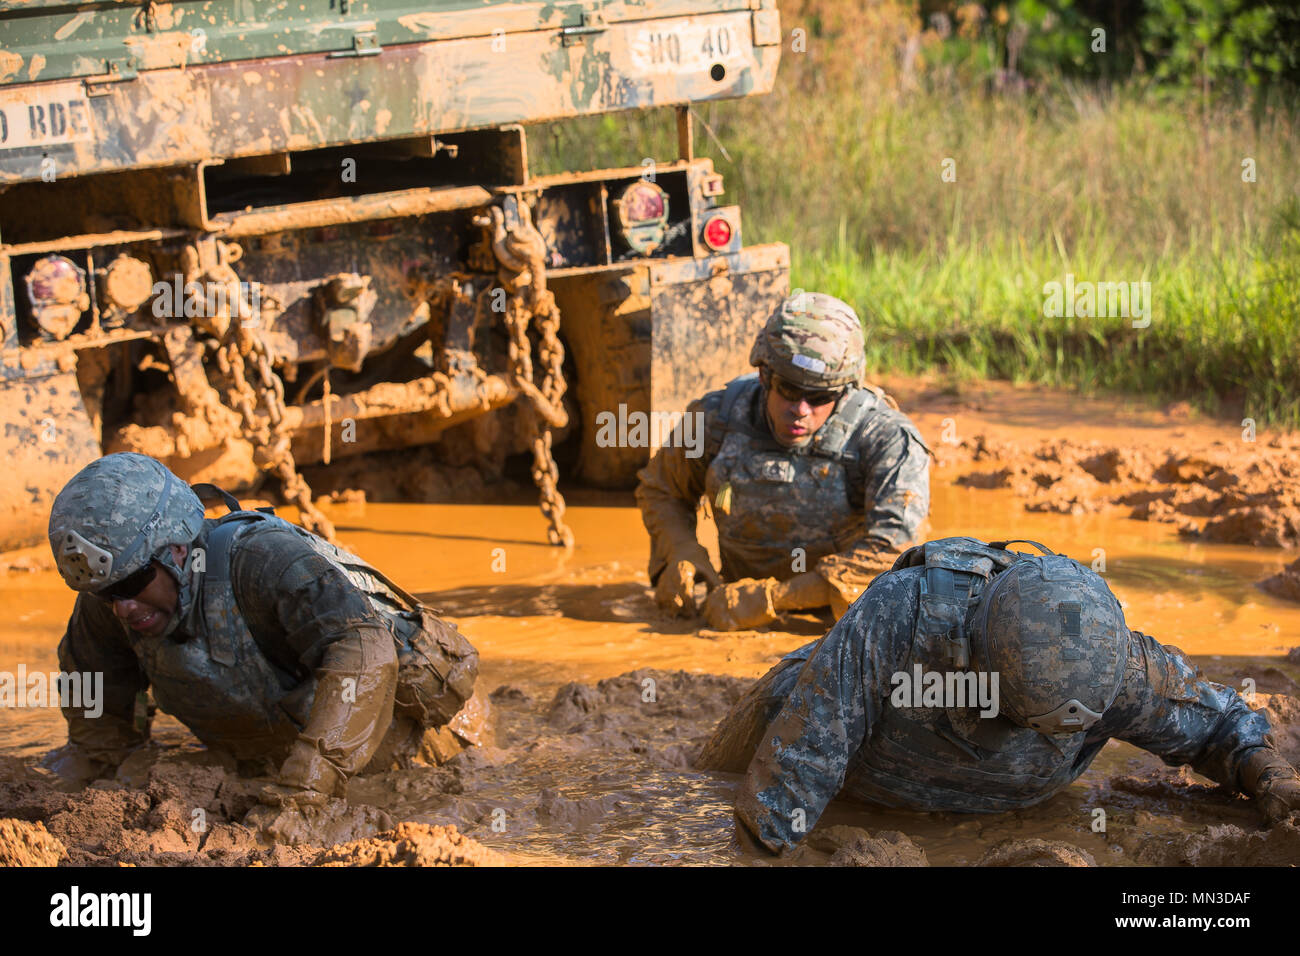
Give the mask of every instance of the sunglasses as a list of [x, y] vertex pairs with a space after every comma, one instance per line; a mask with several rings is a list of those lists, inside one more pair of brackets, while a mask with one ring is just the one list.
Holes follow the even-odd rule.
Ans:
[[152, 562], [146, 566], [133, 573], [122, 580], [96, 593], [102, 599], [108, 602], [133, 599], [153, 581], [157, 572], [157, 565]]
[[806, 401], [811, 406], [823, 406], [837, 401], [844, 393], [844, 389], [818, 390], [810, 390], [802, 388], [773, 374], [770, 379], [771, 386], [780, 396], [788, 401], [797, 403]]

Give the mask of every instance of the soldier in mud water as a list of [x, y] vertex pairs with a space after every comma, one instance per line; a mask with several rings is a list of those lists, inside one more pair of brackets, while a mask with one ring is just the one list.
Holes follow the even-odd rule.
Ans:
[[923, 811], [999, 812], [1032, 806], [1059, 792], [1082, 774], [1110, 738], [1123, 740], [1252, 797], [1270, 824], [1300, 809], [1300, 775], [1275, 748], [1267, 716], [1251, 710], [1234, 690], [1209, 681], [1181, 651], [1127, 627], [1118, 601], [1098, 574], [1063, 555], [1029, 555], [969, 538], [947, 538], [908, 549], [889, 572], [879, 576], [825, 637], [790, 654], [769, 671], [725, 717], [695, 763], [698, 768], [746, 773], [735, 804], [737, 837], [775, 853], [793, 848], [837, 796], [887, 808]]
[[[703, 611], [711, 628], [722, 630], [763, 627], [784, 611], [830, 606], [837, 615], [916, 538], [929, 509], [929, 452], [913, 424], [881, 390], [862, 386], [864, 339], [858, 316], [845, 302], [821, 293], [798, 293], [786, 299], [759, 331], [749, 358], [759, 373], [741, 377], [689, 405], [687, 415], [703, 415], [703, 453], [693, 457], [681, 441], [660, 449], [640, 473], [637, 500], [653, 543], [649, 571], [659, 605], [670, 613], [693, 615], [695, 578], [700, 575], [711, 590]], [[722, 567], [720, 576], [696, 537], [696, 509], [702, 496], [711, 504], [718, 531]]]
[[94, 719], [67, 707], [69, 743], [47, 757], [46, 766], [79, 783], [110, 771], [148, 739], [147, 689], [159, 708], [177, 718], [210, 748], [233, 756], [241, 772], [278, 773], [249, 820], [273, 837], [275, 813], [310, 811], [343, 794], [348, 779], [364, 769], [382, 770], [417, 759], [440, 763], [487, 733], [486, 706], [473, 694], [479, 655], [459, 632], [360, 558], [266, 512], [240, 510], [236, 501], [218, 489], [232, 512], [207, 520], [197, 492], [152, 458], [123, 452], [90, 463], [66, 485], [53, 504], [48, 533], [58, 568], [68, 585], [80, 593], [57, 653], [62, 671], [104, 673], [103, 714]]

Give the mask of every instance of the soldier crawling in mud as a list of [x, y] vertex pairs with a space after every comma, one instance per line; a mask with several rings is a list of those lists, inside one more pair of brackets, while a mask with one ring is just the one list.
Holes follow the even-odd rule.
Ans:
[[[738, 837], [775, 853], [793, 848], [836, 796], [883, 807], [922, 811], [999, 812], [1040, 804], [1079, 777], [1111, 737], [1142, 747], [1172, 766], [1187, 765], [1224, 786], [1252, 796], [1270, 824], [1300, 809], [1300, 776], [1274, 747], [1267, 717], [1251, 710], [1234, 690], [1209, 681], [1181, 651], [1128, 628], [1118, 601], [1098, 574], [1063, 555], [1029, 555], [969, 538], [947, 538], [911, 548], [861, 596], [825, 637], [788, 655], [762, 678], [722, 721], [696, 762], [697, 768], [746, 773], [735, 804]], [[958, 695], [898, 693], [917, 672], [939, 675], [946, 690], [952, 675], [997, 677], [997, 708]]]
[[[90, 463], [66, 485], [53, 504], [48, 533], [58, 568], [68, 585], [80, 593], [57, 653], [62, 671], [104, 673], [104, 713], [96, 720], [66, 708], [69, 743], [47, 757], [46, 766], [80, 783], [112, 770], [149, 737], [145, 690], [150, 689], [159, 708], [177, 718], [210, 748], [231, 754], [243, 772], [279, 774], [260, 794], [263, 805], [298, 813], [343, 795], [348, 778], [367, 768], [378, 771], [418, 757], [434, 763], [450, 757], [484, 733], [486, 711], [473, 692], [478, 663], [476, 651], [457, 630], [357, 557], [279, 518], [259, 511], [243, 511], [222, 491], [231, 514], [209, 520], [195, 491], [152, 458], [123, 452]], [[277, 811], [255, 807], [248, 821], [275, 838]]]
[[[838, 616], [876, 573], [887, 569], [899, 552], [914, 540], [929, 508], [929, 452], [912, 423], [881, 390], [860, 385], [865, 362], [862, 326], [851, 306], [821, 293], [799, 293], [786, 299], [758, 332], [749, 361], [760, 369], [690, 404], [686, 415], [704, 415], [704, 454], [692, 458], [681, 441], [658, 451], [640, 475], [636, 497], [653, 543], [649, 571], [659, 605], [671, 613], [695, 613], [693, 591], [697, 573], [712, 589], [703, 609], [710, 626], [721, 630], [761, 627], [774, 621], [781, 611], [831, 606]], [[696, 508], [702, 495], [711, 503], [718, 530], [722, 566], [720, 577], [696, 537]]]

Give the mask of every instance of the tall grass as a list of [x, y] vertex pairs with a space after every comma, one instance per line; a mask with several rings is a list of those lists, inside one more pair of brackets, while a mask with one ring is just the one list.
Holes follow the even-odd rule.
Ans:
[[[699, 107], [696, 143], [726, 177], [730, 200], [741, 203], [746, 243], [783, 240], [792, 247], [792, 286], [838, 294], [859, 308], [869, 329], [868, 357], [876, 371], [942, 369], [959, 377], [990, 376], [1188, 399], [1207, 410], [1247, 414], [1258, 421], [1300, 425], [1300, 126], [1294, 114], [1273, 110], [1254, 117], [1244, 108], [1134, 82], [1115, 88], [1055, 83], [1022, 90], [944, 62], [942, 40], [920, 27], [907, 3], [886, 0], [861, 7], [852, 0], [808, 0], [781, 4], [787, 38], [775, 92], [768, 96]], [[644, 155], [670, 159], [676, 151], [671, 115], [664, 112], [607, 116], [534, 129], [532, 151], [545, 171], [638, 163]], [[1042, 286], [1067, 274], [1092, 282], [1150, 281], [1154, 302], [1151, 326], [1137, 329], [1125, 318], [1047, 318]], [[806, 53], [790, 52], [790, 29], [806, 30]], [[1247, 160], [1256, 181], [1242, 181]], [[946, 159], [956, 181], [943, 180]]]

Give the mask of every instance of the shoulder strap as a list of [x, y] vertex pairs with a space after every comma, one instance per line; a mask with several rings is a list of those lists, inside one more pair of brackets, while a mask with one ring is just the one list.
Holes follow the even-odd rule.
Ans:
[[[254, 523], [263, 520], [272, 520], [263, 512], [236, 510], [220, 518], [206, 538], [202, 584], [198, 597], [200, 626], [208, 643], [209, 653], [216, 662], [229, 666], [235, 662], [234, 646], [230, 643], [229, 634], [220, 630], [216, 634], [209, 626], [208, 614], [211, 609], [209, 602], [214, 602], [220, 607], [233, 600], [232, 585], [231, 553], [235, 538]], [[226, 604], [227, 610], [234, 609]]]
[[[231, 576], [231, 551], [235, 538], [254, 522], [269, 520], [274, 517], [260, 511], [234, 510], [218, 519], [218, 523], [208, 535], [206, 543], [205, 579], [213, 583], [227, 583]], [[229, 496], [222, 492], [225, 497]]]
[[239, 501], [232, 495], [213, 483], [203, 482], [194, 484], [190, 487], [201, 501], [206, 498], [220, 497], [228, 509], [228, 514], [241, 513], [263, 513], [274, 516], [274, 506], [269, 506], [258, 508], [253, 512], [244, 509]]
[[894, 411], [900, 411], [899, 406], [895, 399], [882, 388], [876, 385], [866, 384], [859, 387], [875, 394], [880, 401]]
[[758, 383], [758, 373], [751, 373], [734, 378], [726, 385], [720, 407], [716, 432], [706, 438], [706, 461], [712, 461], [719, 452], [727, 434], [736, 426], [737, 408], [741, 403], [742, 398], [749, 396]]
[[815, 454], [838, 461], [858, 459], [858, 447], [854, 439], [866, 420], [868, 412], [876, 406], [877, 398], [874, 393], [866, 389], [853, 389], [836, 411], [817, 433]]
[[1029, 539], [1009, 539], [1003, 541], [989, 542], [989, 547], [1007, 550], [1007, 545], [1014, 543], [1027, 543], [1032, 545], [1039, 549], [1045, 555], [1056, 555], [1056, 552], [1049, 549], [1040, 543]]

